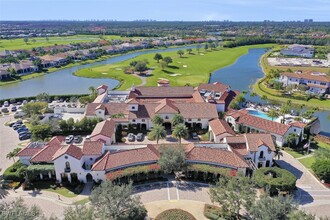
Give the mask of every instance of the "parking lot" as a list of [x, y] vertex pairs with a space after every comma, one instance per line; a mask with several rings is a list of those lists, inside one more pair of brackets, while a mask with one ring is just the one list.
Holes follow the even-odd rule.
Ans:
[[0, 153], [1, 151], [0, 158], [0, 167], [2, 170], [0, 173], [3, 173], [4, 170], [11, 165], [12, 165], [13, 161], [6, 158], [6, 155], [14, 149], [18, 147], [23, 147], [25, 143], [29, 142], [27, 141], [19, 141], [17, 132], [12, 129], [11, 127], [7, 126], [5, 126], [5, 123], [14, 120], [13, 116], [11, 115], [8, 115], [0, 117]]
[[[133, 141], [129, 141], [128, 138], [129, 137], [124, 137], [126, 140], [125, 144], [135, 144], [133, 145], [140, 144], [155, 144], [158, 142], [155, 140], [149, 140], [147, 136], [144, 133], [143, 138], [141, 141], [137, 140], [136, 135], [134, 135], [134, 137]], [[159, 144], [171, 144], [178, 143], [178, 139], [169, 134], [168, 134], [165, 139], [160, 139], [158, 143]], [[195, 143], [197, 143], [201, 141], [199, 140], [195, 140], [190, 137], [186, 139], [183, 139], [182, 137], [181, 142], [182, 144]], [[207, 141], [203, 141], [204, 144]]]
[[209, 197], [208, 190], [209, 186], [207, 184], [190, 182], [180, 181], [168, 181], [164, 182], [159, 182], [147, 184], [140, 185], [135, 187], [135, 194], [141, 196], [141, 202], [146, 203], [163, 200], [171, 200], [169, 201], [178, 200], [191, 200], [204, 202], [209, 203], [211, 202]]

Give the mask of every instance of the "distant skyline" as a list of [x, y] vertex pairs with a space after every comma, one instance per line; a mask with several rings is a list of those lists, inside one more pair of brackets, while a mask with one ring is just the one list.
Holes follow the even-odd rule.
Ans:
[[89, 20], [93, 19], [102, 20], [108, 20], [129, 21], [146, 19], [150, 19], [160, 21], [206, 21], [211, 20], [250, 21], [261, 21], [265, 20], [284, 21], [294, 21], [308, 19], [312, 19], [315, 21], [330, 21], [330, 0], [159, 0], [58, 0], [0, 0], [0, 20]]

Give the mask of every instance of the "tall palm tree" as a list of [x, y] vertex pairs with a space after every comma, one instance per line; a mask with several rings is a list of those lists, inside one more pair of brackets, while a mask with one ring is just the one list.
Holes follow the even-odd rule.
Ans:
[[6, 156], [7, 159], [13, 159], [14, 163], [15, 162], [15, 158], [17, 154], [21, 149], [22, 148], [15, 148], [13, 151], [9, 152]]
[[89, 92], [90, 91], [92, 96], [95, 96], [96, 94], [96, 90], [94, 86], [90, 86], [89, 88]]
[[280, 147], [278, 146], [275, 147], [275, 151], [274, 154], [275, 152], [274, 158], [276, 158], [277, 156], [278, 160], [279, 160], [282, 155], [283, 157], [283, 153], [281, 151]]
[[272, 108], [273, 109], [269, 109], [271, 110], [267, 113], [267, 116], [271, 118], [273, 122], [273, 119], [279, 117], [279, 113], [276, 111], [278, 110], [276, 110]]
[[172, 133], [173, 136], [179, 139], [179, 144], [181, 144], [181, 138], [189, 136], [188, 135], [188, 131], [187, 127], [184, 124], [180, 123], [182, 124], [177, 124], [174, 129]]
[[184, 119], [182, 115], [180, 114], [175, 114], [172, 119], [171, 121], [173, 126], [177, 126], [176, 125], [184, 123]]
[[155, 124], [153, 128], [151, 130], [149, 134], [152, 139], [156, 139], [157, 143], [157, 145], [160, 139], [165, 139], [166, 137], [166, 133], [167, 135], [165, 128], [162, 126], [158, 124]]
[[285, 119], [284, 121], [285, 115], [286, 114], [290, 113], [290, 106], [287, 104], [283, 104], [280, 109], [279, 111], [282, 116], [283, 116], [282, 123], [284, 123]]
[[155, 125], [162, 125], [164, 122], [163, 118], [161, 116], [157, 115], [155, 115], [152, 119], [152, 123]]

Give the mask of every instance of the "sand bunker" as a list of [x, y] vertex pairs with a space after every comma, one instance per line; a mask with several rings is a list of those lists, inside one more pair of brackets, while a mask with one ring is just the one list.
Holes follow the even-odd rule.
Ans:
[[116, 68], [116, 70], [122, 70], [122, 68]]
[[173, 76], [172, 77], [181, 75], [183, 74], [172, 74], [169, 76]]
[[104, 75], [109, 74], [107, 73], [101, 73]]
[[184, 68], [187, 68], [187, 65], [183, 65]]

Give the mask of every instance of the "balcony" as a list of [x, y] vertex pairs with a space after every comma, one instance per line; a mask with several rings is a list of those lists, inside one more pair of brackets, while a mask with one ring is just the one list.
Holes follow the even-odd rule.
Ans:
[[64, 172], [66, 173], [70, 173], [71, 172], [71, 168], [64, 168]]
[[260, 157], [259, 156], [258, 161], [265, 161], [267, 159], [264, 157]]

